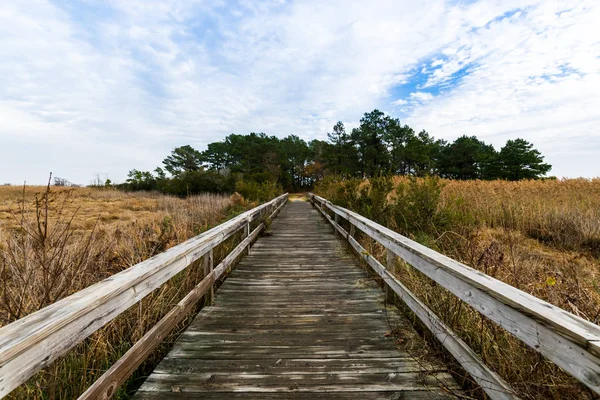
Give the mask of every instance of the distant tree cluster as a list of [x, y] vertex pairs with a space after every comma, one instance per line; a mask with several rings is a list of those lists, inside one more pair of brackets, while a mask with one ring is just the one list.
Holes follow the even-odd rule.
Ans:
[[163, 161], [163, 166], [151, 171], [130, 170], [126, 183], [121, 188], [132, 190], [154, 190], [177, 195], [183, 195], [205, 191], [220, 192], [232, 192], [240, 181], [262, 184], [276, 184], [289, 191], [295, 191], [310, 187], [325, 176], [332, 175], [342, 178], [369, 177], [388, 175], [437, 176], [454, 179], [496, 179], [515, 180], [540, 178], [550, 170], [551, 166], [543, 162], [544, 158], [530, 143], [523, 139], [508, 140], [499, 151], [474, 136], [462, 136], [450, 143], [444, 140], [436, 139], [424, 130], [418, 133], [408, 126], [378, 110], [364, 114], [359, 126], [348, 133], [341, 121], [336, 124], [326, 141], [314, 140], [307, 142], [293, 134], [282, 139], [262, 133], [251, 133], [247, 135], [231, 134], [222, 141], [210, 143], [202, 153], [188, 145], [176, 148]]
[[67, 179], [59, 177], [54, 177], [53, 180], [53, 185], [59, 187], [79, 187], [82, 185], [76, 184], [71, 182]]
[[421, 176], [434, 175], [454, 179], [504, 179], [508, 180], [535, 179], [544, 175], [551, 169], [550, 165], [543, 162], [543, 157], [538, 150], [534, 149], [532, 144], [523, 139], [508, 140], [499, 152], [474, 136], [461, 136], [451, 143], [444, 140], [437, 140], [424, 130], [418, 133], [407, 125], [402, 125], [398, 119], [387, 116], [378, 109], [364, 115], [360, 122], [360, 126], [347, 133], [342, 122], [337, 122], [329, 136], [329, 141], [319, 145], [323, 147], [323, 161], [328, 172], [348, 177], [369, 177], [389, 174]]
[[54, 176], [53, 181], [54, 186], [63, 187], [67, 186], [71, 186], [71, 182], [64, 178], [59, 177], [55, 177]]
[[176, 148], [163, 161], [163, 166], [152, 171], [141, 171], [136, 169], [129, 171], [127, 182], [119, 187], [128, 190], [158, 190], [165, 193], [177, 195], [184, 195], [201, 192], [234, 192], [241, 182], [256, 182], [259, 186], [246, 185], [243, 187], [257, 187], [257, 192], [273, 185], [290, 190], [297, 190], [311, 185], [315, 179], [311, 173], [310, 160], [313, 153], [308, 144], [297, 136], [292, 135], [282, 139], [262, 133], [252, 133], [248, 135], [231, 134], [223, 141], [209, 144], [207, 150], [201, 152], [188, 145]]

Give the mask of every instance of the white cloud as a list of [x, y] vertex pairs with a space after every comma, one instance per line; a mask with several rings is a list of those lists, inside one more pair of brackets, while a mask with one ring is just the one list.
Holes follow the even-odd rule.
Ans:
[[[306, 139], [323, 138], [338, 119], [350, 126], [372, 108], [408, 107], [407, 122], [449, 139], [464, 133], [481, 135], [497, 144], [518, 132], [550, 154], [557, 154], [559, 136], [597, 137], [600, 50], [594, 39], [598, 10], [592, 2], [573, 5], [538, 1], [489, 1], [466, 4], [433, 0], [418, 2], [385, 0], [372, 4], [358, 1], [248, 2], [233, 3], [148, 0], [127, 1], [115, 0], [86, 11], [93, 3], [68, 3], [33, 0], [4, 4], [0, 10], [0, 121], [0, 166], [0, 181], [42, 181], [49, 170], [84, 184], [97, 172], [108, 172], [112, 179], [123, 179], [130, 168], [153, 169], [172, 147], [188, 143], [199, 148], [232, 132], [262, 131], [277, 135], [297, 134]], [[408, 84], [421, 68], [431, 74], [425, 84], [403, 97], [392, 91], [395, 86]], [[499, 17], [518, 8], [525, 10], [503, 19]], [[442, 86], [437, 95], [421, 89]], [[457, 81], [455, 74], [466, 69], [468, 73]], [[570, 145], [575, 153], [583, 138]], [[556, 162], [571, 165], [563, 158], [555, 157]], [[555, 12], [571, 7], [559, 16]]]
[[432, 100], [434, 97], [431, 93], [427, 92], [412, 92], [414, 93], [410, 93], [410, 98], [420, 103], [424, 103]]

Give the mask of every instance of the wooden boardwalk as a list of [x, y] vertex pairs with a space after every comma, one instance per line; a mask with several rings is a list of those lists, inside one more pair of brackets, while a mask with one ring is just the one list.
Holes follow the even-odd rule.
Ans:
[[412, 329], [407, 321], [391, 311], [385, 312], [384, 296], [374, 280], [361, 268], [319, 213], [308, 202], [290, 202], [273, 222], [270, 235], [260, 238], [216, 293], [214, 306], [204, 308], [136, 394], [135, 399], [176, 399], [185, 398], [228, 399], [233, 398], [256, 399], [260, 398], [313, 399], [335, 398], [346, 399], [429, 399], [456, 398], [452, 393], [458, 386], [447, 372], [437, 364], [416, 359], [406, 347], [423, 346], [413, 333], [410, 340], [399, 340], [388, 332], [399, 326], [405, 332]]

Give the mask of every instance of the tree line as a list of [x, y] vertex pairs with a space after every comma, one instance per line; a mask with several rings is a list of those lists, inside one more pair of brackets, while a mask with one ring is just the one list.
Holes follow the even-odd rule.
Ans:
[[417, 132], [407, 125], [402, 125], [399, 119], [389, 116], [378, 110], [374, 110], [362, 116], [359, 126], [348, 132], [341, 121], [335, 124], [326, 141], [317, 139], [307, 142], [295, 135], [290, 135], [282, 139], [262, 133], [251, 133], [247, 135], [231, 134], [222, 141], [210, 143], [205, 151], [199, 151], [188, 145], [175, 148], [154, 171], [130, 170], [126, 183], [119, 186], [127, 190], [158, 190], [169, 194], [182, 195], [206, 191], [221, 192], [232, 192], [250, 181], [259, 186], [277, 185], [288, 191], [296, 191], [308, 188], [325, 176], [335, 176], [341, 178], [366, 178], [387, 175], [436, 176], [453, 179], [503, 179], [507, 180], [538, 179], [552, 168], [530, 142], [520, 138], [509, 140], [499, 151], [474, 136], [462, 136], [451, 142], [441, 139], [436, 139], [424, 130]]

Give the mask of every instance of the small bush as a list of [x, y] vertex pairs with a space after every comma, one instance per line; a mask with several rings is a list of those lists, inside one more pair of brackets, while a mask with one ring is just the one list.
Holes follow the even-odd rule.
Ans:
[[282, 188], [274, 182], [266, 181], [261, 182], [253, 181], [243, 181], [241, 180], [236, 182], [235, 188], [237, 193], [241, 194], [246, 199], [253, 201], [265, 202], [271, 200], [279, 195], [283, 192]]

